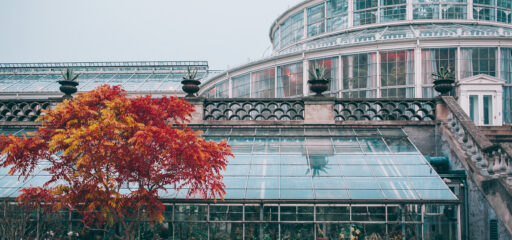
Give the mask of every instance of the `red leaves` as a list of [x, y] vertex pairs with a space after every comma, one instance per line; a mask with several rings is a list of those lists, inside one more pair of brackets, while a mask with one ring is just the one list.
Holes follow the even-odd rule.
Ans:
[[[110, 224], [128, 219], [147, 218], [154, 221], [162, 221], [163, 206], [158, 200], [158, 191], [174, 186], [179, 189], [183, 187], [190, 189], [190, 194], [199, 194], [205, 197], [223, 197], [224, 189], [220, 172], [227, 166], [227, 157], [232, 155], [228, 145], [224, 142], [220, 143], [207, 142], [196, 132], [184, 127], [194, 109], [190, 103], [175, 97], [165, 97], [156, 100], [148, 96], [129, 99], [122, 88], [103, 85], [88, 93], [81, 93], [71, 101], [66, 100], [42, 117], [42, 126], [33, 138], [21, 138], [13, 136], [0, 137], [0, 148], [7, 157], [0, 161], [0, 166], [13, 166], [12, 171], [25, 176], [29, 175], [42, 159], [49, 159], [50, 165], [47, 170], [53, 176], [50, 182], [62, 184], [51, 189], [33, 188], [24, 190], [18, 200], [25, 202], [33, 201], [52, 202], [59, 208], [71, 208], [84, 212], [84, 222], [102, 222]], [[36, 198], [39, 193], [42, 198]]]
[[16, 199], [22, 206], [28, 209], [42, 209], [47, 211], [51, 211], [55, 203], [55, 196], [47, 189], [39, 187], [31, 187], [20, 190], [22, 192]]

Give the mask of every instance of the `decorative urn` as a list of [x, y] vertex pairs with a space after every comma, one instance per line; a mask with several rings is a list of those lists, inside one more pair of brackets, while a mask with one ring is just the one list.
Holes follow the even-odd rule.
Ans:
[[60, 91], [64, 93], [66, 95], [62, 96], [66, 99], [68, 99], [72, 98], [72, 94], [76, 93], [77, 91], [77, 86], [80, 84], [76, 81], [72, 80], [61, 80], [57, 82], [62, 86], [59, 87]]
[[199, 86], [201, 82], [199, 80], [191, 79], [185, 79], [185, 78], [180, 82], [183, 84], [182, 89], [185, 93], [187, 93], [186, 97], [194, 97], [196, 92], [198, 92], [200, 88]]
[[81, 74], [74, 74], [72, 69], [68, 68], [65, 72], [62, 72], [62, 80], [61, 80], [57, 82], [61, 85], [59, 89], [65, 94], [63, 97], [65, 99], [71, 99], [73, 94], [77, 92], [77, 87], [79, 84], [77, 80], [80, 75]]
[[181, 82], [183, 86], [182, 85], [182, 90], [188, 94], [184, 97], [195, 97], [195, 94], [199, 91], [200, 87], [198, 86], [202, 83], [196, 78], [198, 72], [197, 70], [193, 70], [189, 67], [187, 67], [187, 71]]
[[329, 84], [329, 74], [327, 70], [324, 65], [317, 65], [315, 64], [311, 70], [310, 68], [309, 75], [310, 80], [308, 80], [309, 87], [312, 92], [316, 93], [315, 97], [320, 97], [324, 96], [322, 93], [328, 90]]
[[441, 96], [445, 96], [453, 89], [453, 85], [455, 82], [455, 78], [452, 73], [450, 69], [450, 68], [441, 67], [438, 71], [432, 74], [434, 81], [433, 80], [434, 88], [435, 90], [440, 93]]
[[328, 85], [329, 81], [324, 79], [310, 79], [312, 80], [308, 80], [309, 87], [312, 92], [317, 93], [313, 96], [317, 97], [321, 97], [325, 95], [321, 94], [327, 90], [328, 90]]

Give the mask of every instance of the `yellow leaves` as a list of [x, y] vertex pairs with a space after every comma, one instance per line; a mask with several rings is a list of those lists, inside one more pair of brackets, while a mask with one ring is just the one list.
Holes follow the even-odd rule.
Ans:
[[156, 218], [158, 223], [164, 223], [162, 222], [166, 219], [165, 218], [161, 213], [157, 215]]

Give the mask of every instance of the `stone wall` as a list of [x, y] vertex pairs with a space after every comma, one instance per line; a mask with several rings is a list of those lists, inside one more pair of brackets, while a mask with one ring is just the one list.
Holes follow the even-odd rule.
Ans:
[[[512, 235], [506, 230], [505, 226], [489, 203], [485, 196], [479, 189], [468, 173], [467, 183], [468, 197], [467, 199], [468, 203], [468, 209], [466, 210], [469, 218], [468, 224], [469, 234], [468, 240], [486, 240], [490, 239], [490, 235], [489, 230], [490, 220], [498, 220], [498, 224], [499, 240], [512, 240]], [[450, 160], [450, 170], [465, 170], [464, 166], [460, 159], [461, 156], [465, 156], [465, 154], [457, 149], [449, 146], [451, 140], [442, 135], [438, 144], [441, 149], [441, 154], [438, 156], [447, 156]]]

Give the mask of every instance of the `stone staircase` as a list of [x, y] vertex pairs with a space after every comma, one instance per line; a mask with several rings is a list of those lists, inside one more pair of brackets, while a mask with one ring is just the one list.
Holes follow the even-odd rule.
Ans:
[[498, 126], [479, 126], [481, 132], [485, 134], [488, 139], [493, 143], [498, 144], [502, 144], [511, 146], [512, 144], [512, 125], [506, 124], [508, 125]]

